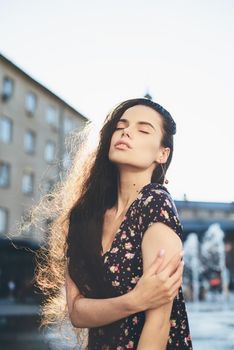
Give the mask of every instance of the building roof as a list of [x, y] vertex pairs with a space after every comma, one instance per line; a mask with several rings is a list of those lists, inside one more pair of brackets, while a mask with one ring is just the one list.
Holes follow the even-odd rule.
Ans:
[[175, 205], [176, 203], [177, 208], [200, 209], [215, 210], [230, 211], [228, 212], [233, 211], [234, 213], [234, 202], [211, 202], [197, 201], [193, 201], [185, 200], [187, 201], [181, 200], [175, 200]]
[[67, 103], [67, 102], [57, 95], [53, 93], [53, 92], [33, 78], [22, 69], [20, 68], [15, 64], [3, 55], [0, 52], [0, 61], [2, 61], [7, 64], [13, 68], [18, 72], [23, 75], [33, 83], [35, 84], [42, 89], [47, 93], [54, 97], [67, 107], [84, 119], [87, 120], [89, 119], [83, 115], [73, 107]]

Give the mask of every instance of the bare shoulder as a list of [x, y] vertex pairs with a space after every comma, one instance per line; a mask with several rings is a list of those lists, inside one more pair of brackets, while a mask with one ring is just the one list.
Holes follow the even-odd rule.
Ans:
[[172, 256], [183, 249], [183, 245], [181, 239], [174, 230], [167, 225], [161, 222], [156, 222], [149, 226], [145, 232], [142, 241], [141, 246], [143, 261], [144, 270], [151, 264], [161, 249], [165, 249], [165, 265], [172, 257]]
[[148, 242], [149, 242], [154, 245], [161, 244], [161, 243], [167, 246], [168, 247], [173, 246], [171, 247], [179, 246], [177, 247], [182, 247], [182, 242], [180, 238], [176, 232], [170, 227], [164, 223], [162, 222], [156, 222], [154, 223], [148, 227], [143, 236], [142, 243], [142, 245], [148, 244]]

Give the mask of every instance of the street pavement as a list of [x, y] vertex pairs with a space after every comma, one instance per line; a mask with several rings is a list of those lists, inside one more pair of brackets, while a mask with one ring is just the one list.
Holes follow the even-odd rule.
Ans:
[[[64, 329], [63, 333], [72, 338], [63, 340], [54, 329], [44, 333], [39, 333], [35, 327], [35, 316], [37, 317], [39, 312], [39, 307], [36, 305], [22, 305], [0, 300], [0, 350], [68, 350], [73, 349], [74, 341], [74, 336], [69, 331], [69, 327]], [[234, 350], [234, 293], [227, 302], [217, 299], [204, 302], [192, 303], [186, 303], [187, 310], [191, 334], [193, 342], [193, 350]], [[11, 323], [15, 319], [15, 324]], [[30, 327], [31, 323], [34, 327]], [[16, 328], [19, 324], [19, 329]], [[80, 348], [75, 347], [76, 350]]]
[[194, 350], [234, 350], [234, 299], [232, 295], [229, 301], [212, 300], [208, 302], [191, 303], [187, 303], [187, 310], [189, 321], [190, 329], [192, 337]]

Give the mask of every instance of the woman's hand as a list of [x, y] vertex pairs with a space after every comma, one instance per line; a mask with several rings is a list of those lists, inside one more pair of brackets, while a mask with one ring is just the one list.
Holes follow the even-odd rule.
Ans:
[[183, 268], [184, 264], [181, 260], [183, 253], [181, 252], [176, 253], [168, 263], [163, 269], [160, 268], [162, 264], [164, 257], [164, 251], [161, 251], [161, 254], [158, 255], [148, 269], [145, 271], [132, 291], [134, 296], [134, 302], [136, 306], [138, 306], [139, 311], [143, 311], [149, 309], [154, 309], [159, 307], [173, 300], [177, 294], [179, 288], [182, 284]]

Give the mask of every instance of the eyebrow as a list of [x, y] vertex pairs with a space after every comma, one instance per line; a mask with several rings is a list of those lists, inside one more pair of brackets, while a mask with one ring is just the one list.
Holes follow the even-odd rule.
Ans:
[[[140, 125], [149, 125], [150, 126], [156, 131], [155, 127], [150, 123], [145, 121], [138, 121], [137, 124]], [[128, 120], [123, 118], [124, 119], [119, 119], [118, 123], [119, 122], [128, 122]]]

